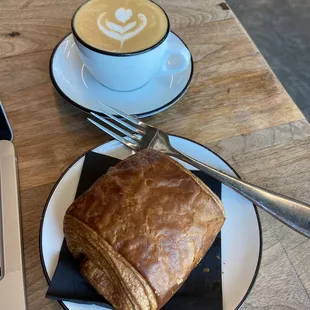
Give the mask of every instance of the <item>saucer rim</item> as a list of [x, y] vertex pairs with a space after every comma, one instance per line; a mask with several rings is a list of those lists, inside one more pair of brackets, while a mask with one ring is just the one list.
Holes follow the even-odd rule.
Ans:
[[[103, 114], [95, 110], [93, 110], [83, 106], [69, 97], [61, 88], [57, 82], [54, 76], [53, 65], [55, 56], [58, 49], [62, 42], [71, 35], [74, 35], [72, 31], [71, 31], [62, 38], [55, 47], [51, 55], [49, 63], [49, 73], [51, 81], [53, 85], [56, 90], [61, 96], [65, 100], [77, 108], [89, 114], [92, 112], [103, 115]], [[194, 71], [194, 63], [192, 54], [186, 43], [173, 31], [170, 30], [168, 34], [173, 33], [182, 43], [187, 48], [190, 53], [191, 57], [191, 70], [190, 75], [187, 82], [182, 90], [178, 93], [179, 94], [167, 103], [155, 109], [141, 113], [134, 114], [139, 118], [148, 117], [162, 112], [167, 109], [171, 106], [175, 104], [178, 100], [182, 98], [187, 91], [191, 83], [193, 77]], [[106, 87], [103, 84], [102, 87]]]

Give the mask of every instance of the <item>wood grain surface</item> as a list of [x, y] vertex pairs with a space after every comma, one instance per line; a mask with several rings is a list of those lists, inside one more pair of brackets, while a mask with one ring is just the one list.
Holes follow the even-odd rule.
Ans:
[[[305, 201], [310, 201], [310, 177], [309, 172], [310, 127], [299, 110], [283, 88], [226, 3], [215, 0], [164, 0], [158, 1], [166, 10], [171, 20], [172, 28], [186, 43], [192, 52], [195, 64], [195, 70], [192, 83], [186, 95], [175, 105], [166, 111], [145, 120], [170, 133], [185, 136], [210, 147], [226, 159], [244, 179]], [[48, 66], [52, 50], [62, 37], [70, 31], [70, 18], [82, 0], [9, 0], [0, 3], [0, 95], [13, 129], [19, 166], [24, 249], [28, 305], [29, 310], [48, 309], [60, 309], [59, 303], [45, 299], [47, 284], [41, 268], [38, 245], [39, 227], [43, 208], [51, 188], [60, 175], [75, 158], [92, 147], [107, 140], [107, 136], [87, 123], [85, 114], [63, 100], [54, 89], [49, 77]], [[290, 309], [303, 310], [310, 309], [310, 250], [310, 241], [290, 230], [261, 211], [264, 247], [261, 268], [255, 286], [244, 304], [242, 309]]]

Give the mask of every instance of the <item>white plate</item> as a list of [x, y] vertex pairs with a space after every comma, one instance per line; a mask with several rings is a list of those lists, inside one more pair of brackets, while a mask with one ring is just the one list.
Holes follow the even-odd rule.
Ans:
[[[91, 111], [100, 113], [100, 102], [104, 103], [123, 111], [128, 114], [133, 114], [139, 117], [147, 117], [158, 113], [168, 108], [177, 102], [185, 93], [190, 83], [193, 73], [193, 62], [192, 58], [187, 68], [180, 73], [163, 75], [152, 80], [144, 86], [134, 91], [124, 92], [114, 91], [105, 87], [92, 77], [86, 69], [78, 55], [76, 46], [72, 34], [68, 34], [56, 47], [51, 57], [50, 64], [50, 75], [54, 86], [61, 96], [70, 103], [87, 112]], [[178, 36], [171, 32], [168, 34], [168, 44], [179, 45], [186, 45]], [[170, 61], [174, 63], [174, 57], [179, 57], [172, 55]]]
[[[260, 225], [257, 212], [253, 204], [232, 190], [222, 184], [222, 198], [227, 218], [222, 229], [222, 274], [223, 310], [232, 310], [238, 308], [247, 296], [256, 278], [260, 262], [262, 241]], [[55, 270], [64, 236], [63, 231], [63, 219], [66, 211], [74, 199], [85, 156], [83, 155], [69, 167], [60, 178], [53, 189], [44, 210], [40, 230], [40, 250], [43, 269], [48, 282], [50, 282]], [[207, 148], [192, 141], [176, 136], [170, 136], [171, 144], [181, 151], [199, 160], [231, 175], [236, 175], [226, 162]], [[94, 152], [107, 155], [121, 159], [128, 157], [133, 152], [114, 140], [93, 149]], [[105, 308], [93, 305], [82, 305], [63, 301], [62, 305], [65, 309], [74, 310], [90, 309], [95, 310], [101, 310]], [[191, 166], [184, 164], [185, 168], [195, 169]]]

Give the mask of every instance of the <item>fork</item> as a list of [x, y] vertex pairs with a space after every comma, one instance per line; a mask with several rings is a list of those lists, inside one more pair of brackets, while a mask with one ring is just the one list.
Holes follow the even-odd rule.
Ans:
[[91, 111], [91, 115], [106, 125], [114, 129], [114, 131], [88, 117], [88, 121], [129, 148], [136, 152], [147, 148], [151, 148], [183, 161], [195, 167], [216, 179], [227, 186], [231, 188], [291, 228], [309, 238], [310, 236], [310, 206], [304, 203], [241, 180], [225, 173], [199, 161], [177, 150], [170, 144], [169, 137], [165, 132], [145, 123], [133, 116], [125, 113], [115, 108], [102, 104], [102, 113], [108, 117], [104, 117]]

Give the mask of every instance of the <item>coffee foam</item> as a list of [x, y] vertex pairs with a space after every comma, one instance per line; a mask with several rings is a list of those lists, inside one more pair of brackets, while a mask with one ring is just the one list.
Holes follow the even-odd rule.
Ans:
[[155, 45], [166, 35], [168, 27], [168, 20], [163, 10], [156, 4], [148, 0], [92, 0], [81, 6], [74, 17], [73, 23], [73, 27], [78, 37], [88, 44], [98, 49], [109, 52], [128, 53], [140, 51], [146, 49]]

